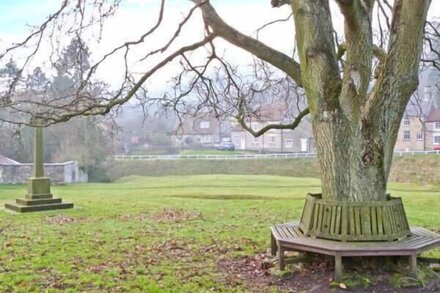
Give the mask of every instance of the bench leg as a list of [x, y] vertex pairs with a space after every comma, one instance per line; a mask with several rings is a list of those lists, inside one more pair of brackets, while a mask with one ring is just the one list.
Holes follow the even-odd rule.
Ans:
[[271, 254], [272, 256], [276, 256], [277, 250], [277, 246], [276, 241], [272, 233], [271, 236]]
[[285, 251], [283, 247], [279, 245], [278, 248], [278, 256], [279, 264], [279, 268], [282, 272], [285, 268], [285, 260], [284, 251]]
[[343, 268], [342, 257], [340, 254], [335, 254], [335, 268], [334, 279], [337, 281], [341, 280], [343, 272]]
[[409, 261], [410, 271], [411, 275], [415, 277], [417, 276], [417, 254], [413, 254], [409, 257]]

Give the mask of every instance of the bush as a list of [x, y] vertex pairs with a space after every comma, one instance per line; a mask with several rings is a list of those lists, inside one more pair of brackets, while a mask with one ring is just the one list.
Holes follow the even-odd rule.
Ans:
[[96, 182], [107, 183], [112, 182], [111, 178], [107, 172], [108, 168], [105, 164], [102, 164], [98, 166], [89, 166], [86, 171], [88, 175], [88, 182]]

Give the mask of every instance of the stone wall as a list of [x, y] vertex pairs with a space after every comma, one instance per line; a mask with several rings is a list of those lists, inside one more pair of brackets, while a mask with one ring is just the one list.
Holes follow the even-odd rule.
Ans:
[[[44, 164], [45, 175], [50, 178], [51, 182], [54, 184], [59, 184], [81, 182], [88, 182], [87, 174], [79, 168], [78, 163], [74, 161], [62, 163], [48, 163]], [[33, 164], [18, 164], [12, 165], [6, 164], [2, 164], [0, 167], [0, 183], [18, 184], [25, 183], [30, 176], [31, 178]]]

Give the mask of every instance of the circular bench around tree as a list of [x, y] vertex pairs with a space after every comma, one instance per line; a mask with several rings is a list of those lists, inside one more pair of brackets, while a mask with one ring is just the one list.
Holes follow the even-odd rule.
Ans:
[[411, 235], [410, 230], [401, 198], [391, 197], [388, 193], [386, 201], [374, 201], [354, 202], [330, 200], [322, 199], [321, 194], [309, 194], [307, 196], [299, 227], [303, 233], [307, 236], [343, 241], [391, 241]]

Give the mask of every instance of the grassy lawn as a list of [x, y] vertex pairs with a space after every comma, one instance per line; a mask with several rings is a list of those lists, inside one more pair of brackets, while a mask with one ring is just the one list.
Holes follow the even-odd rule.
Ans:
[[[71, 210], [16, 215], [0, 211], [0, 228], [7, 227], [0, 234], [0, 292], [202, 292], [211, 291], [241, 292], [248, 290], [248, 284], [235, 280], [232, 284], [226, 272], [219, 269], [219, 261], [266, 253], [270, 243], [268, 226], [300, 218], [306, 192], [320, 191], [320, 184], [318, 179], [274, 176], [226, 175], [201, 175], [197, 176], [141, 177], [126, 177], [115, 183], [103, 184], [81, 184], [53, 187], [53, 193], [67, 201], [75, 202], [76, 208]], [[438, 187], [395, 183], [390, 185], [390, 192], [394, 195], [403, 197], [410, 224], [440, 231], [440, 192]], [[2, 185], [0, 189], [0, 206], [22, 195], [26, 191], [24, 186]], [[440, 250], [435, 250], [430, 254], [440, 257]]]
[[[173, 160], [140, 160], [114, 161], [109, 163], [106, 169], [108, 176], [113, 180], [132, 175], [153, 176], [167, 176], [219, 174], [270, 175], [294, 177], [301, 177], [320, 178], [320, 169], [319, 164], [316, 158], [291, 158], [287, 159], [225, 160], [209, 159], [200, 160], [195, 159]], [[440, 155], [427, 155], [423, 156], [394, 157], [390, 177], [390, 181], [412, 183], [418, 185], [433, 185], [440, 186]], [[222, 154], [232, 154], [235, 152], [221, 151], [216, 151]], [[196, 152], [186, 154], [198, 154]]]

